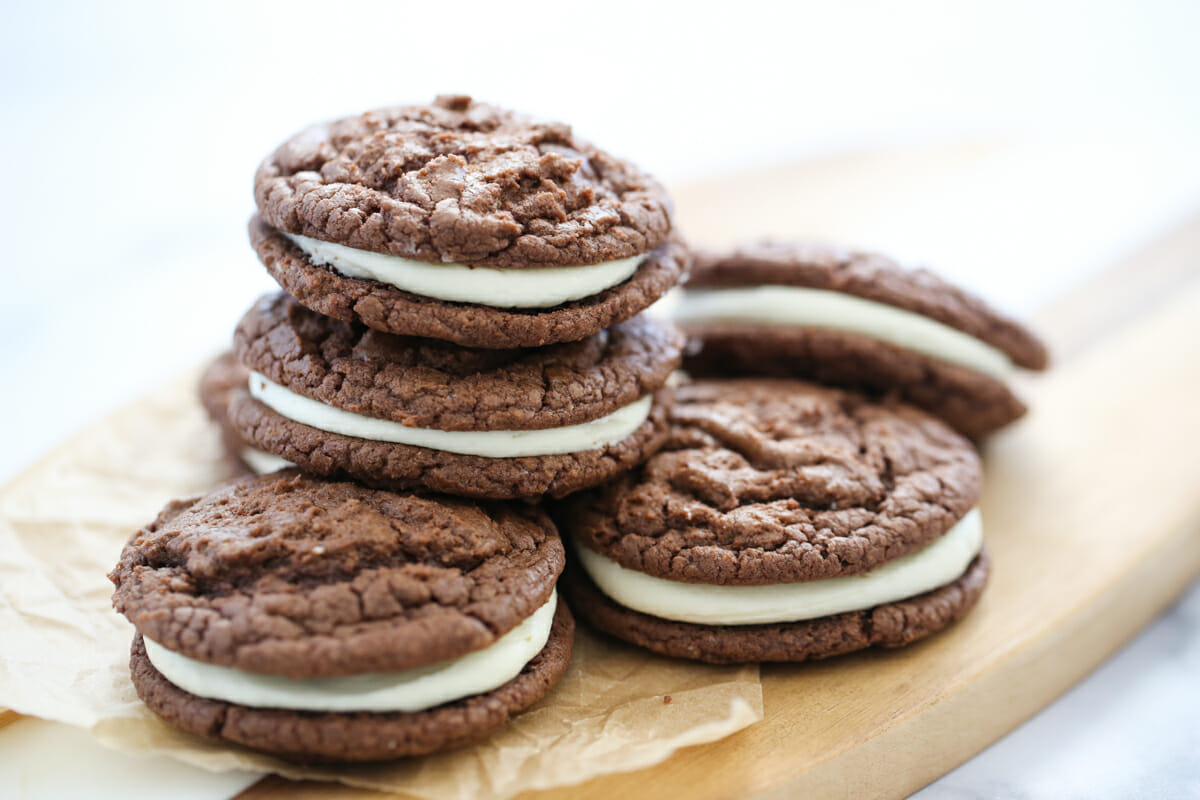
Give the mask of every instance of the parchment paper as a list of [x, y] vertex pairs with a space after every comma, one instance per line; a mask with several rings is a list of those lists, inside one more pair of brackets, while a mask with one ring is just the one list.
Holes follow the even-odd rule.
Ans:
[[205, 418], [194, 395], [196, 373], [188, 373], [118, 413], [43, 459], [0, 492], [0, 705], [27, 714], [87, 728], [105, 744], [129, 752], [160, 753], [213, 770], [249, 769], [434, 798], [504, 798], [525, 790], [577, 783], [600, 774], [637, 769], [661, 762], [678, 748], [720, 739], [762, 718], [761, 688], [756, 666], [719, 668], [664, 659], [578, 631], [572, 664], [559, 687], [504, 731], [473, 747], [437, 756], [369, 766], [307, 768], [185, 734], [162, 722], [140, 703], [130, 681], [127, 661], [133, 628], [111, 609], [111, 585], [105, 577], [129, 536], [150, 520], [169, 498], [203, 491], [226, 476], [218, 435]]

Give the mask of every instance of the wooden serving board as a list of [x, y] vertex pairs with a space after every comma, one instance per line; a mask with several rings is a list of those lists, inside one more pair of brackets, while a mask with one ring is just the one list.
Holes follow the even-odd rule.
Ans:
[[[659, 766], [529, 796], [551, 798], [904, 797], [954, 768], [1039, 711], [1104, 660], [1166, 607], [1200, 572], [1200, 267], [1199, 217], [1041, 310], [1033, 323], [1049, 342], [1055, 361], [1052, 370], [1018, 386], [1033, 410], [1023, 422], [989, 441], [985, 450], [986, 490], [982, 508], [994, 569], [991, 585], [972, 614], [952, 629], [904, 651], [865, 653], [821, 663], [763, 667], [765, 719], [723, 741], [682, 750]], [[899, 158], [886, 154], [852, 156], [714, 180], [674, 192], [684, 231], [715, 245], [765, 231], [787, 234], [821, 233], [847, 241], [895, 211], [896, 187], [912, 181], [937, 182], [995, 152], [998, 145], [982, 141]], [[269, 778], [243, 793], [243, 799], [368, 798], [372, 792]]]

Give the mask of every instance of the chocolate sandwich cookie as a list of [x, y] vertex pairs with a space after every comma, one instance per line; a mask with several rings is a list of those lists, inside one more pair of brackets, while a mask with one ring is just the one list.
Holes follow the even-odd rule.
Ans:
[[696, 382], [677, 389], [666, 446], [640, 468], [598, 488], [572, 496], [555, 508], [560, 530], [573, 539], [576, 556], [561, 585], [577, 616], [608, 633], [662, 654], [717, 663], [815, 660], [871, 646], [899, 647], [941, 629], [966, 613], [980, 597], [989, 569], [977, 507], [982, 481], [980, 460], [969, 442], [938, 420], [908, 405], [876, 403], [856, 394], [791, 380], [744, 379]]
[[291, 462], [253, 447], [245, 442], [229, 423], [228, 412], [230, 394], [233, 389], [247, 386], [249, 373], [237, 359], [232, 351], [222, 354], [212, 361], [203, 372], [199, 384], [199, 397], [210, 418], [219, 428], [227, 462], [234, 475], [251, 474], [264, 474], [294, 466]]
[[228, 415], [232, 428], [248, 443], [318, 474], [351, 477], [380, 488], [424, 488], [455, 495], [499, 499], [559, 496], [599, 483], [644, 461], [659, 447], [665, 435], [665, 400], [669, 395], [668, 378], [680, 361], [684, 337], [673, 325], [641, 316], [579, 341], [533, 349], [497, 350], [464, 348], [443, 341], [395, 336], [312, 312], [284, 294], [263, 297], [241, 321], [234, 338], [238, 358], [250, 372], [248, 383], [230, 392]]
[[136, 626], [130, 666], [137, 693], [154, 712], [187, 731], [301, 761], [369, 761], [423, 754], [458, 746], [494, 731], [547, 693], [565, 671], [571, 650], [573, 622], [565, 605], [558, 605], [554, 586], [564, 564], [563, 548], [551, 521], [535, 506], [492, 504], [370, 490], [352, 483], [323, 481], [294, 471], [237, 479], [203, 496], [173, 502], [129, 541], [110, 577], [115, 585], [114, 606]]
[[1046, 348], [1030, 331], [926, 270], [907, 270], [883, 256], [805, 243], [762, 243], [743, 247], [725, 255], [699, 254], [675, 317], [694, 340], [685, 367], [695, 375], [761, 375], [802, 378], [879, 394], [893, 394], [936, 415], [970, 437], [980, 437], [1021, 417], [1026, 407], [1006, 384], [1014, 366], [1041, 371], [1047, 364]]
[[581, 340], [644, 310], [679, 280], [685, 268], [686, 251], [671, 235], [670, 201], [662, 187], [638, 168], [579, 139], [566, 124], [538, 121], [460, 96], [443, 96], [432, 104], [385, 108], [310, 128], [282, 145], [260, 165], [254, 182], [258, 214], [250, 223], [250, 239], [265, 267], [287, 292], [320, 313], [390, 333], [442, 339], [469, 347], [505, 349]]

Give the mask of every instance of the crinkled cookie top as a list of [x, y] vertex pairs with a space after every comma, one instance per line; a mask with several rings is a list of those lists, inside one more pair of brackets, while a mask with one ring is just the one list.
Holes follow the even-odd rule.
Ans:
[[666, 241], [671, 227], [669, 199], [660, 185], [629, 162], [614, 157], [579, 139], [567, 124], [539, 121], [461, 96], [441, 96], [430, 105], [396, 106], [310, 127], [282, 145], [260, 165], [255, 180], [255, 195], [261, 218], [273, 228], [361, 249], [416, 259], [506, 268], [584, 265], [630, 257], [651, 251]]
[[978, 503], [982, 487], [982, 464], [970, 443], [939, 420], [908, 406], [874, 403], [856, 394], [791, 380], [749, 379], [703, 381], [680, 387], [669, 419], [670, 435], [664, 448], [638, 469], [599, 488], [569, 497], [559, 509], [561, 527], [585, 545], [626, 567], [655, 576], [685, 582], [753, 585], [807, 581], [862, 573], [914, 551], [945, 533]]
[[110, 577], [115, 584], [114, 605], [145, 636], [178, 653], [205, 662], [257, 672], [303, 678], [403, 670], [456, 658], [489, 645], [547, 602], [565, 559], [554, 525], [536, 506], [492, 504], [367, 489], [352, 483], [328, 481], [287, 471], [232, 481], [203, 496], [174, 501], [129, 541]]

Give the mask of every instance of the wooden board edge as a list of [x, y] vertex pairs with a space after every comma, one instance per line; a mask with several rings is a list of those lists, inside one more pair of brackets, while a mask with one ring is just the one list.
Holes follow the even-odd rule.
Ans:
[[[1200, 573], [1200, 515], [1181, 525], [1099, 597], [1079, 605], [1074, 614], [1009, 655], [1006, 661], [976, 679], [951, 688], [939, 702], [878, 735], [831, 763], [827, 762], [789, 780], [751, 796], [764, 800], [797, 797], [903, 798], [953, 770], [1038, 713], [1108, 659], [1177, 599]], [[987, 727], [963, 724], [972, 718], [989, 719]], [[1071, 651], [1072, 659], [1058, 658], [1062, 651]]]

